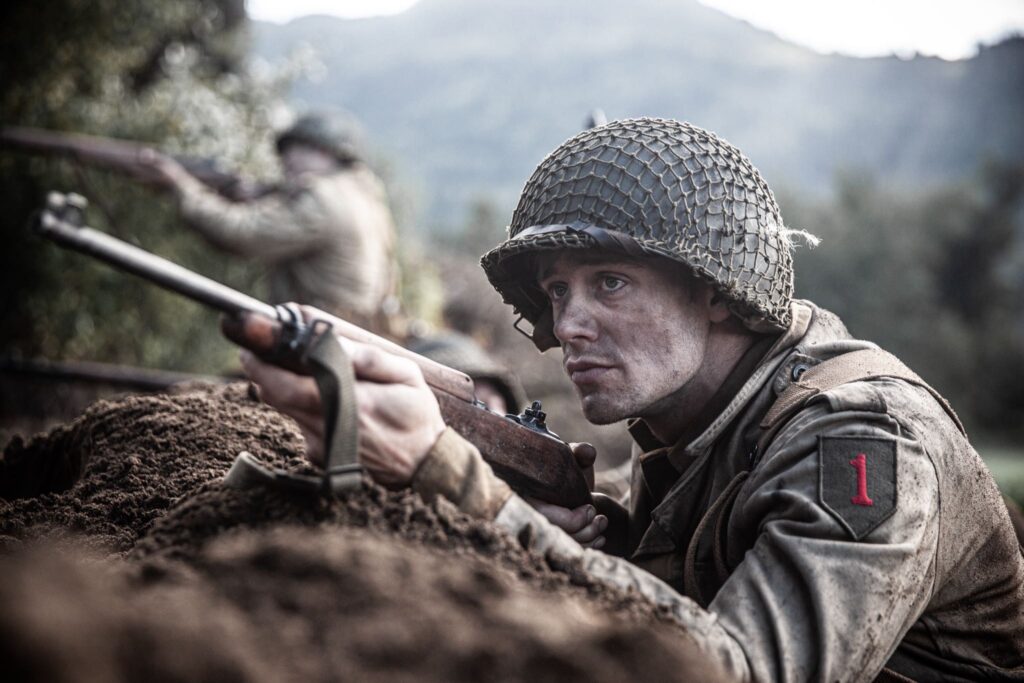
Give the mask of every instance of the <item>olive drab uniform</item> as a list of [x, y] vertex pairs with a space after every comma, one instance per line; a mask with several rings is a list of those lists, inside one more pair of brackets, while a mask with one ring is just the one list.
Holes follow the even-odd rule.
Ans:
[[[580, 558], [587, 570], [619, 586], [632, 587], [669, 608], [708, 654], [740, 681], [814, 680], [872, 681], [885, 669], [916, 680], [1024, 680], [1024, 560], [997, 488], [951, 412], [915, 375], [886, 366], [878, 373], [819, 392], [800, 388], [802, 374], [853, 353], [878, 350], [872, 343], [850, 339], [838, 318], [806, 302], [794, 301], [792, 325], [726, 385], [735, 391], [692, 439], [675, 445], [655, 444], [639, 423], [632, 426], [646, 453], [636, 457], [627, 528], [607, 531], [627, 535], [627, 560], [584, 548], [499, 484], [470, 444], [446, 433], [417, 474], [413, 486], [427, 497], [445, 495], [473, 514], [488, 516], [520, 538], [532, 538], [534, 548]], [[807, 395], [780, 412], [779, 401], [793, 396], [792, 387]]]
[[[627, 547], [631, 559], [719, 616], [721, 627], [744, 643], [773, 632], [775, 643], [745, 651], [757, 679], [868, 680], [883, 666], [916, 680], [1024, 680], [1024, 569], [1019, 546], [995, 485], [950, 408], [913, 374], [887, 366], [851, 367], [875, 345], [851, 339], [836, 317], [804, 302], [794, 302], [793, 325], [745, 378], [721, 413], [691, 440], [670, 447], [652, 443], [639, 423], [632, 430], [648, 448], [635, 459]], [[823, 392], [803, 388], [809, 376], [826, 362], [835, 369], [845, 362], [851, 373]]]
[[371, 328], [386, 298], [392, 293], [394, 276], [394, 228], [381, 182], [366, 166], [358, 164], [328, 175], [304, 174], [294, 183], [270, 195], [244, 203], [231, 203], [196, 181], [178, 188], [181, 211], [187, 223], [220, 249], [256, 258], [268, 263], [272, 303], [293, 301], [313, 306]]
[[795, 300], [790, 239], [800, 233], [785, 227], [773, 195], [761, 175], [734, 146], [694, 125], [660, 118], [613, 121], [574, 136], [544, 159], [527, 182], [504, 241], [481, 259], [492, 285], [533, 328], [532, 339], [540, 350], [557, 346], [550, 303], [536, 283], [535, 255], [542, 251], [597, 249], [636, 258], [664, 258], [711, 284], [750, 332], [752, 346], [675, 444], [658, 444], [640, 421], [630, 427], [636, 443], [628, 511], [605, 499], [607, 552], [583, 548], [500, 482], [472, 446], [449, 430], [443, 434], [413, 478], [412, 487], [428, 498], [444, 495], [467, 513], [490, 519], [538, 550], [577, 559], [588, 571], [618, 586], [635, 589], [669, 610], [710, 658], [739, 681], [1024, 680], [1024, 559], [997, 487], [945, 401], [899, 361], [869, 342], [852, 339], [838, 318], [806, 301]]

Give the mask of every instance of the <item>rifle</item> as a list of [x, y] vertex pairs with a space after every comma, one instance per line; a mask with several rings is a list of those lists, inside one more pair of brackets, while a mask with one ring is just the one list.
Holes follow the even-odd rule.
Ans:
[[[272, 306], [160, 257], [84, 225], [85, 198], [53, 192], [49, 195], [46, 207], [33, 223], [36, 231], [60, 245], [83, 253], [224, 313], [220, 324], [226, 337], [270, 363], [302, 375], [313, 375], [317, 380], [328, 415], [330, 398], [308, 359], [322, 337], [333, 334], [415, 361], [438, 401], [445, 422], [476, 446], [497, 475], [519, 493], [572, 509], [592, 500], [588, 485], [567, 444], [546, 428], [544, 412], [537, 401], [521, 415], [502, 416], [487, 409], [474, 396], [472, 379], [467, 375], [417, 354], [344, 320], [305, 320], [293, 306]], [[334, 426], [329, 421], [326, 433], [329, 439]], [[278, 479], [296, 479], [278, 472]]]
[[[38, 154], [71, 158], [82, 163], [114, 171], [150, 185], [163, 188], [162, 180], [140, 159], [141, 151], [149, 146], [142, 143], [75, 133], [65, 133], [27, 127], [3, 126], [0, 130], [0, 147]], [[185, 156], [171, 155], [193, 176], [226, 198], [236, 202], [257, 198], [273, 190], [275, 186], [254, 183], [221, 168], [215, 160]]]

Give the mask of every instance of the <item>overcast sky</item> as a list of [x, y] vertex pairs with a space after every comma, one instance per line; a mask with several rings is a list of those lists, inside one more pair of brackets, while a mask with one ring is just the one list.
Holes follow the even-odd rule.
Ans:
[[[979, 42], [992, 43], [1013, 32], [1024, 33], [1024, 0], [700, 0], [703, 4], [714, 7], [791, 41], [824, 53], [835, 52], [858, 56], [898, 54], [908, 56], [916, 52], [954, 59], [973, 56]], [[350, 18], [399, 13], [414, 5], [417, 0], [247, 0], [250, 15], [255, 19], [282, 23], [307, 14], [328, 14]]]

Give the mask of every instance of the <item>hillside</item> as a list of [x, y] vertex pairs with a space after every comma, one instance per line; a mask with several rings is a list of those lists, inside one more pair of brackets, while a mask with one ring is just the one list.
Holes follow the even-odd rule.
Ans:
[[827, 192], [837, 170], [872, 170], [887, 185], [923, 186], [966, 176], [986, 157], [1024, 159], [1024, 38], [985, 49], [974, 59], [951, 63], [937, 58], [856, 58], [818, 55], [690, 0], [639, 0], [627, 5], [611, 0], [517, 1], [424, 0], [402, 15], [359, 20], [309, 16], [284, 26], [256, 23], [253, 30], [253, 53], [276, 60], [304, 42], [313, 46], [328, 69], [324, 81], [299, 84], [293, 94], [298, 105], [342, 104], [364, 119], [376, 146], [421, 187], [423, 220], [430, 226], [457, 224], [469, 200], [487, 196], [509, 211], [525, 178], [543, 155], [579, 128], [590, 108], [602, 107], [611, 118], [652, 115], [686, 119], [716, 131], [745, 150], [774, 186], [802, 194]]

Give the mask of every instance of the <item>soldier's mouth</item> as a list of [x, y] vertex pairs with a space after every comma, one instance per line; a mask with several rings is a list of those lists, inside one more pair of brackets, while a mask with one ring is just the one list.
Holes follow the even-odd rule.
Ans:
[[590, 361], [580, 360], [566, 362], [565, 368], [570, 380], [577, 385], [591, 384], [600, 381], [606, 374], [612, 370], [612, 366], [602, 364]]

